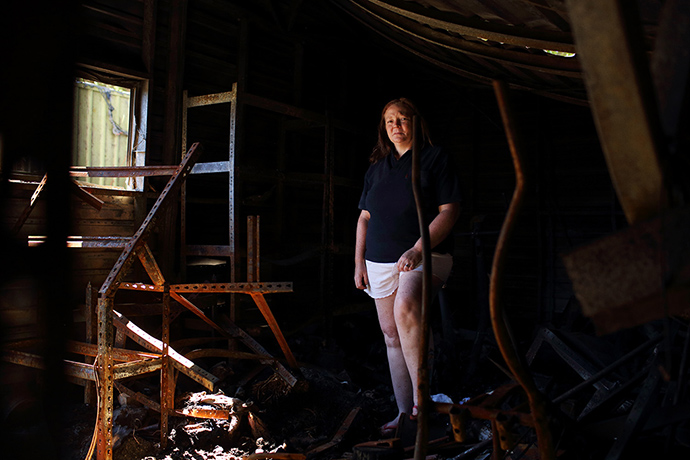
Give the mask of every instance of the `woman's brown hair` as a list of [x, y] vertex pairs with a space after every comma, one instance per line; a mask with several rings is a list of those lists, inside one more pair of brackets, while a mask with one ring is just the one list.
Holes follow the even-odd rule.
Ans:
[[429, 135], [428, 128], [425, 120], [413, 102], [406, 98], [398, 98], [387, 103], [382, 110], [378, 130], [378, 139], [369, 158], [370, 163], [375, 163], [389, 155], [394, 148], [393, 144], [388, 137], [384, 116], [386, 111], [393, 105], [398, 105], [403, 113], [411, 118], [416, 116], [419, 122], [421, 141], [420, 145], [424, 146], [427, 144], [432, 145]]

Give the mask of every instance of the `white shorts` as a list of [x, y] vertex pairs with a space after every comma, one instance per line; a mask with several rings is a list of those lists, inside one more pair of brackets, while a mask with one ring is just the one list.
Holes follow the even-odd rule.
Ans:
[[[367, 271], [369, 284], [365, 289], [368, 295], [375, 299], [387, 297], [394, 293], [398, 287], [400, 273], [397, 268], [397, 263], [379, 263], [366, 260]], [[441, 280], [444, 284], [450, 275], [453, 264], [453, 255], [436, 253], [432, 252], [432, 274]], [[423, 264], [420, 263], [413, 271], [423, 271]]]

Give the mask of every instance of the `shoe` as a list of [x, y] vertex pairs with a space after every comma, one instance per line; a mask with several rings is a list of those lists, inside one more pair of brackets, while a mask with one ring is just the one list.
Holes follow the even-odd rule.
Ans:
[[410, 416], [409, 415], [410, 420], [416, 420], [418, 416], [418, 406], [415, 404], [412, 409]]

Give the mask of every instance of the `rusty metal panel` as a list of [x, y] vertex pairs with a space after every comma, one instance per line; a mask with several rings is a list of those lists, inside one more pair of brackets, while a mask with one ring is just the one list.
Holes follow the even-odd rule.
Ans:
[[623, 328], [643, 324], [652, 320], [662, 318], [669, 314], [686, 314], [690, 312], [690, 244], [687, 237], [690, 233], [690, 212], [687, 208], [667, 213], [655, 219], [641, 223], [577, 249], [563, 256], [563, 261], [585, 316], [592, 318], [599, 333], [610, 333]]

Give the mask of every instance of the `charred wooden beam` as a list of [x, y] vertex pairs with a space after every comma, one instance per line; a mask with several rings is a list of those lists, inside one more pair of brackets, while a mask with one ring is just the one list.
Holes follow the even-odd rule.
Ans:
[[667, 206], [667, 195], [660, 163], [661, 145], [661, 131], [650, 73], [645, 56], [634, 3], [615, 0], [567, 0], [578, 54], [583, 69], [591, 107], [610, 174], [620, 202], [628, 222], [632, 224], [654, 217]]

